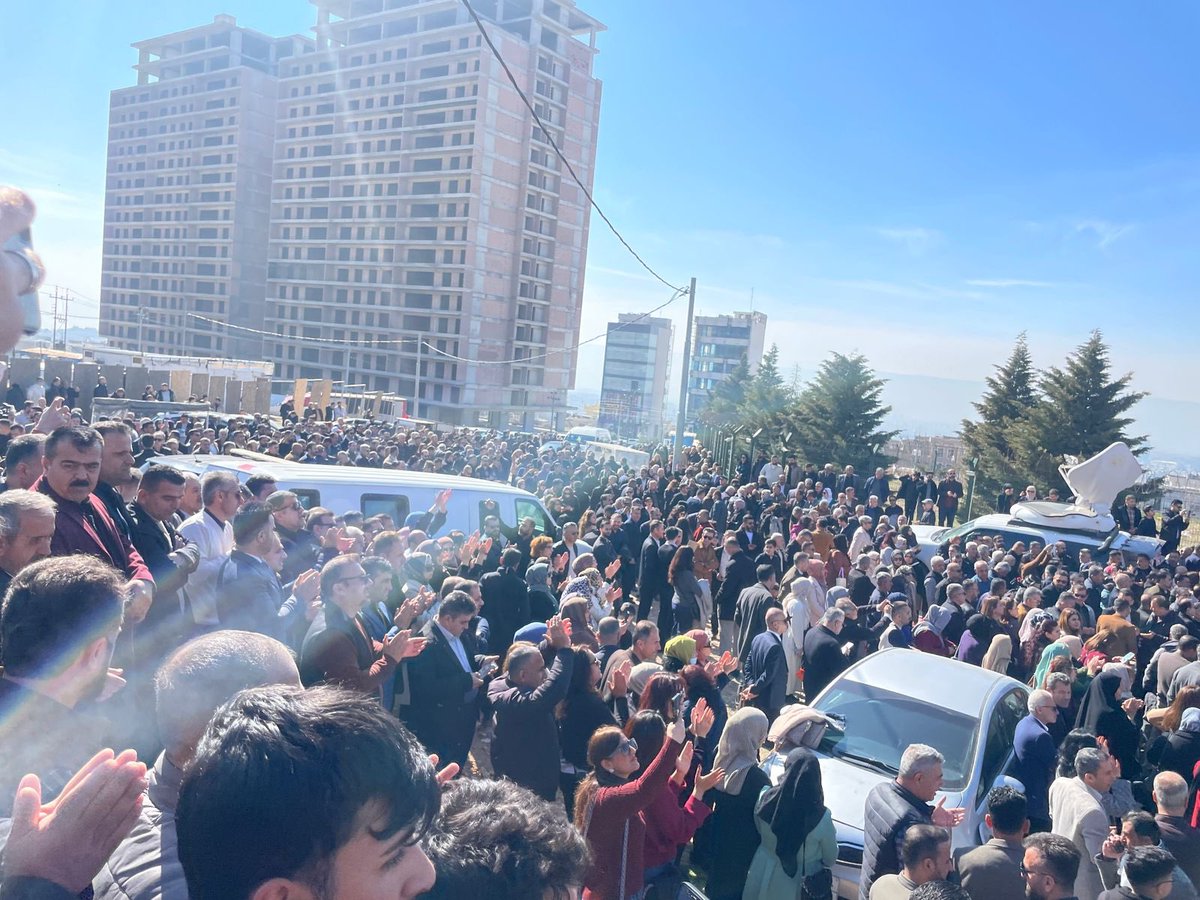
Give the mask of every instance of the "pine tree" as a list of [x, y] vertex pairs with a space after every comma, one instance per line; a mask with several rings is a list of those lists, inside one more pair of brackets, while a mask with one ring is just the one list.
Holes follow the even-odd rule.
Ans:
[[1096, 331], [1067, 358], [1063, 369], [1052, 367], [1042, 375], [1039, 387], [1042, 400], [1014, 430], [1015, 455], [1022, 469], [1032, 475], [1034, 482], [1043, 488], [1062, 484], [1058, 469], [1065, 456], [1072, 455], [1084, 459], [1094, 455], [1116, 441], [1125, 441], [1138, 456], [1149, 449], [1145, 435], [1130, 435], [1127, 430], [1134, 420], [1125, 414], [1147, 393], [1129, 390], [1132, 372], [1115, 379], [1111, 375], [1109, 352], [1100, 331]]
[[1028, 476], [1019, 466], [1014, 437], [1039, 402], [1034, 383], [1037, 376], [1028, 350], [1026, 335], [1023, 331], [1018, 337], [1011, 354], [1005, 364], [995, 366], [995, 374], [985, 378], [987, 388], [980, 400], [972, 404], [978, 415], [978, 421], [963, 420], [960, 431], [966, 459], [978, 458], [975, 504], [990, 508], [1005, 483], [1023, 482]]
[[762, 428], [766, 429], [757, 446], [767, 449], [778, 446], [780, 442], [781, 415], [791, 404], [794, 398], [791, 390], [783, 381], [778, 365], [779, 350], [775, 344], [762, 357], [757, 369], [746, 390], [742, 410], [742, 420], [751, 426], [752, 432]]
[[898, 432], [881, 430], [883, 420], [891, 411], [891, 407], [882, 405], [880, 399], [885, 381], [876, 376], [864, 357], [858, 354], [848, 356], [835, 352], [821, 364], [813, 380], [804, 387], [791, 410], [783, 418], [783, 427], [793, 432], [794, 438], [807, 460], [819, 465], [832, 461], [837, 467], [852, 465], [862, 471], [869, 471], [890, 461], [880, 450]]

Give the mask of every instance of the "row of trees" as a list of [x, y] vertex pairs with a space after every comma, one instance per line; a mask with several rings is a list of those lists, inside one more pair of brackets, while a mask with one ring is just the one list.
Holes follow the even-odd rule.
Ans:
[[[1108, 348], [1098, 329], [1066, 359], [1064, 365], [1039, 371], [1033, 367], [1024, 332], [1019, 335], [1009, 358], [986, 379], [987, 388], [975, 407], [977, 417], [962, 421], [960, 432], [967, 458], [978, 458], [978, 490], [987, 502], [998, 494], [1004, 483], [1012, 483], [1019, 490], [1030, 482], [1042, 489], [1063, 484], [1057, 469], [1068, 455], [1086, 459], [1116, 441], [1125, 441], [1139, 457], [1149, 449], [1146, 436], [1128, 432], [1134, 420], [1127, 414], [1147, 393], [1129, 389], [1132, 373], [1113, 378]], [[1153, 485], [1146, 485], [1139, 493], [1153, 492]]]
[[787, 384], [779, 371], [777, 346], [771, 345], [753, 376], [744, 357], [735, 371], [711, 391], [709, 401], [699, 416], [700, 424], [721, 433], [740, 427], [749, 434], [764, 429], [755, 446], [771, 451], [787, 450], [819, 464], [829, 461], [868, 470], [891, 461], [881, 450], [898, 433], [882, 427], [892, 408], [882, 403], [881, 396], [885, 381], [877, 376], [862, 355], [833, 353], [823, 361], [811, 381], [801, 386], [796, 379]]
[[[978, 459], [977, 498], [988, 506], [1007, 481], [1021, 488], [1030, 482], [1042, 489], [1062, 485], [1058, 469], [1068, 455], [1086, 458], [1123, 439], [1139, 456], [1148, 449], [1145, 436], [1129, 434], [1133, 419], [1127, 414], [1146, 393], [1130, 390], [1131, 372], [1114, 379], [1108, 349], [1099, 330], [1069, 355], [1062, 367], [1034, 368], [1024, 333], [1020, 334], [1008, 359], [986, 379], [986, 391], [974, 405], [977, 417], [962, 421], [960, 432], [967, 459]], [[709, 402], [699, 416], [700, 424], [722, 434], [737, 428], [747, 434], [764, 429], [755, 445], [771, 452], [786, 450], [816, 464], [853, 465], [861, 471], [892, 462], [882, 447], [897, 434], [883, 425], [892, 408], [881, 401], [884, 383], [861, 354], [831, 353], [808, 383], [785, 382], [779, 369], [778, 348], [773, 344], [752, 376], [744, 357], [736, 370], [711, 391]], [[926, 402], [937, 404], [935, 395]]]

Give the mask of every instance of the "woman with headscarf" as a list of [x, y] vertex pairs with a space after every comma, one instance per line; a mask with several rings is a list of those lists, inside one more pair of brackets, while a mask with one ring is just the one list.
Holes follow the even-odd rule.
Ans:
[[585, 647], [595, 652], [599, 650], [599, 644], [597, 636], [591, 628], [588, 617], [589, 601], [587, 597], [569, 594], [564, 596], [559, 615], [565, 620], [570, 622], [570, 639], [573, 647]]
[[602, 618], [613, 615], [613, 598], [614, 588], [604, 580], [603, 574], [593, 565], [582, 570], [579, 574], [588, 580], [592, 603], [590, 610], [593, 620], [598, 623]]
[[681, 634], [669, 639], [663, 649], [663, 664], [665, 671], [673, 673], [679, 673], [687, 666], [697, 663], [697, 645], [694, 639], [686, 635]]
[[995, 632], [994, 623], [990, 618], [978, 613], [969, 618], [966, 624], [966, 629], [961, 637], [956, 656], [958, 660], [977, 666], [981, 665], [985, 654], [990, 645], [991, 640]]
[[797, 748], [790, 752], [785, 762], [785, 771], [780, 784], [764, 791], [756, 808], [755, 823], [762, 841], [753, 858], [743, 895], [744, 900], [792, 900], [799, 898], [831, 896], [831, 869], [837, 857], [836, 833], [829, 810], [824, 803], [820, 766], [816, 756], [808, 748]]
[[1007, 674], [1010, 666], [1012, 653], [1012, 638], [1007, 634], [998, 634], [993, 637], [990, 645], [982, 660], [982, 668], [1001, 674]]
[[[401, 589], [406, 600], [414, 599], [424, 591], [432, 600], [436, 593], [432, 590], [431, 582], [435, 572], [435, 564], [432, 556], [426, 553], [414, 552], [406, 558], [400, 573]], [[436, 617], [440, 602], [433, 602], [416, 616], [410, 627], [415, 634]]]
[[1035, 660], [1034, 676], [1030, 684], [1041, 684], [1044, 680], [1052, 660], [1058, 657], [1071, 658], [1069, 647], [1059, 640], [1061, 633], [1056, 619], [1051, 618], [1042, 622], [1037, 628], [1030, 644], [1022, 649], [1026, 652], [1026, 658]]
[[672, 557], [668, 570], [668, 581], [674, 589], [673, 603], [676, 626], [680, 632], [686, 632], [701, 620], [701, 602], [702, 590], [694, 571], [694, 550], [689, 544], [683, 544]]
[[[1190, 783], [1194, 780], [1193, 773], [1200, 762], [1200, 709], [1194, 704], [1183, 709], [1178, 721], [1177, 729], [1159, 738], [1150, 755], [1150, 761], [1156, 764], [1160, 771], [1174, 771]], [[1184, 698], [1187, 703], [1200, 704], [1200, 687], [1189, 686], [1182, 689], [1175, 699]]]
[[1106, 740], [1109, 752], [1121, 764], [1121, 777], [1130, 781], [1138, 781], [1141, 771], [1139, 756], [1140, 732], [1133, 719], [1142, 703], [1129, 695], [1130, 676], [1128, 668], [1119, 663], [1106, 665], [1098, 677], [1094, 679], [1079, 709], [1075, 726]]
[[551, 572], [549, 562], [540, 561], [530, 565], [525, 574], [525, 579], [528, 586], [528, 592], [531, 616], [532, 621], [545, 621], [558, 613], [559, 602], [550, 588], [550, 578]]
[[769, 779], [759, 766], [758, 752], [768, 733], [768, 721], [765, 713], [753, 707], [745, 707], [729, 718], [719, 743], [714, 765], [725, 772], [724, 780], [709, 798], [714, 812], [704, 828], [708, 875], [706, 894], [711, 900], [737, 900], [741, 897], [751, 862], [760, 840], [754, 821], [754, 810], [762, 790], [769, 786]]
[[913, 630], [912, 647], [923, 652], [950, 658], [953, 652], [953, 644], [946, 639], [943, 633], [953, 614], [943, 606], [935, 605], [930, 607], [925, 616]]

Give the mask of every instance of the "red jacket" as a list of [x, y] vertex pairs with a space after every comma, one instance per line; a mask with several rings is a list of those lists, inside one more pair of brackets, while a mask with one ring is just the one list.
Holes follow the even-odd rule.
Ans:
[[592, 800], [592, 808], [585, 832], [592, 854], [592, 862], [584, 881], [583, 900], [624, 900], [640, 891], [644, 884], [644, 849], [646, 826], [644, 811], [661, 795], [683, 744], [667, 739], [657, 756], [638, 779], [616, 786], [598, 788]]
[[680, 847], [688, 842], [711, 813], [711, 807], [702, 800], [698, 800], [689, 790], [685, 804], [681, 807], [679, 801], [680, 791], [676, 790], [673, 782], [669, 781], [643, 814], [646, 826], [643, 861], [644, 869], [651, 869], [674, 860]]
[[[57, 508], [55, 531], [51, 543], [51, 556], [62, 556], [81, 553], [95, 557], [113, 566], [128, 579], [138, 579], [154, 584], [153, 576], [138, 552], [116, 526], [104, 505], [96, 496], [90, 495], [82, 504], [57, 496], [43, 475], [29, 489], [45, 494], [55, 501]], [[85, 510], [90, 515], [95, 527], [84, 517]]]

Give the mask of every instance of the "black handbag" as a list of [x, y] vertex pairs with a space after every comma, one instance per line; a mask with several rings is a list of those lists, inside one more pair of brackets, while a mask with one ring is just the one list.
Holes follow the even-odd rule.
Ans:
[[832, 871], [827, 868], [823, 868], [818, 872], [804, 877], [802, 884], [801, 895], [802, 900], [833, 900], [832, 883]]

